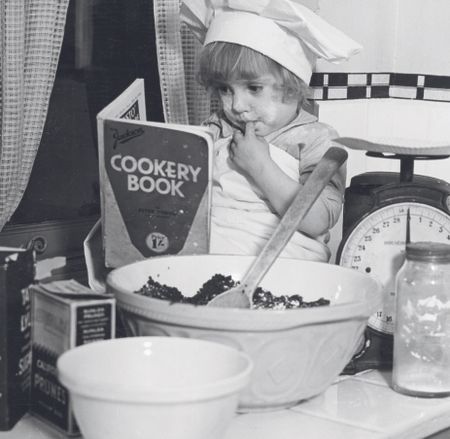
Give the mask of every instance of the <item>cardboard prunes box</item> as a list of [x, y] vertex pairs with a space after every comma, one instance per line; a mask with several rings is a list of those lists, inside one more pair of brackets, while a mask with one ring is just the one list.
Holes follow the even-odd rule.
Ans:
[[79, 430], [73, 414], [68, 391], [58, 380], [57, 375], [56, 363], [59, 356], [64, 352], [69, 349], [92, 342], [114, 338], [115, 334], [116, 311], [115, 300], [111, 295], [98, 294], [73, 280], [38, 284], [30, 288], [32, 309], [32, 369], [31, 392], [31, 412], [69, 435], [79, 435]]

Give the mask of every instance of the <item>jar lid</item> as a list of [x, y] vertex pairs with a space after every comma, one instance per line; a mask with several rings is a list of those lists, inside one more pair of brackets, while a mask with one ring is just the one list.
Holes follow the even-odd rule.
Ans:
[[406, 258], [410, 260], [423, 261], [450, 262], [450, 245], [442, 243], [436, 242], [415, 242], [406, 244]]

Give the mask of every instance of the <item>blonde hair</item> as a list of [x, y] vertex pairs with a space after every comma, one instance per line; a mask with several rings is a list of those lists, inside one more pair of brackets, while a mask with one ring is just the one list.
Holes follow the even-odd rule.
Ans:
[[279, 81], [279, 85], [283, 92], [283, 99], [289, 101], [294, 100], [298, 101], [300, 107], [309, 95], [310, 90], [308, 86], [304, 81], [272, 59], [250, 48], [233, 43], [223, 42], [213, 42], [204, 47], [200, 56], [199, 64], [198, 79], [203, 86], [214, 93], [217, 88], [225, 82], [236, 79], [241, 79], [250, 80], [266, 74], [273, 74]]

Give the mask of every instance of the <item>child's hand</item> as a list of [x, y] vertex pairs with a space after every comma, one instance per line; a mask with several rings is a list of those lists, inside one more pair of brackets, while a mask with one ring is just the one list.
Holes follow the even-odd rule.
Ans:
[[229, 152], [230, 158], [236, 166], [251, 176], [255, 176], [262, 171], [265, 163], [269, 160], [271, 160], [269, 152], [269, 145], [264, 138], [260, 137], [255, 133], [254, 122], [248, 122], [246, 125], [244, 134], [239, 131], [236, 131], [231, 142], [230, 141]]

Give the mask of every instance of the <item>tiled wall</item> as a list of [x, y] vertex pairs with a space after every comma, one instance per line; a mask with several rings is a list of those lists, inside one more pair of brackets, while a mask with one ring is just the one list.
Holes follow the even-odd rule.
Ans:
[[445, 102], [450, 102], [450, 76], [445, 76], [402, 73], [334, 73], [314, 73], [310, 84], [311, 86], [314, 100], [355, 99], [386, 98], [396, 98], [426, 100]]
[[[405, 137], [416, 140], [447, 142], [450, 146], [450, 59], [447, 48], [450, 35], [449, 17], [450, 0], [319, 0], [319, 14], [331, 24], [344, 31], [363, 46], [363, 51], [344, 63], [334, 64], [319, 59], [311, 83], [314, 98], [319, 105], [319, 119], [335, 127], [341, 136], [366, 137]], [[348, 183], [352, 176], [363, 172], [380, 170], [399, 171], [398, 160], [379, 159], [367, 157], [363, 151], [349, 150], [348, 171]], [[450, 163], [450, 159], [416, 162], [416, 172], [450, 181]], [[332, 230], [330, 247], [333, 251], [332, 262], [341, 237], [342, 219]]]

